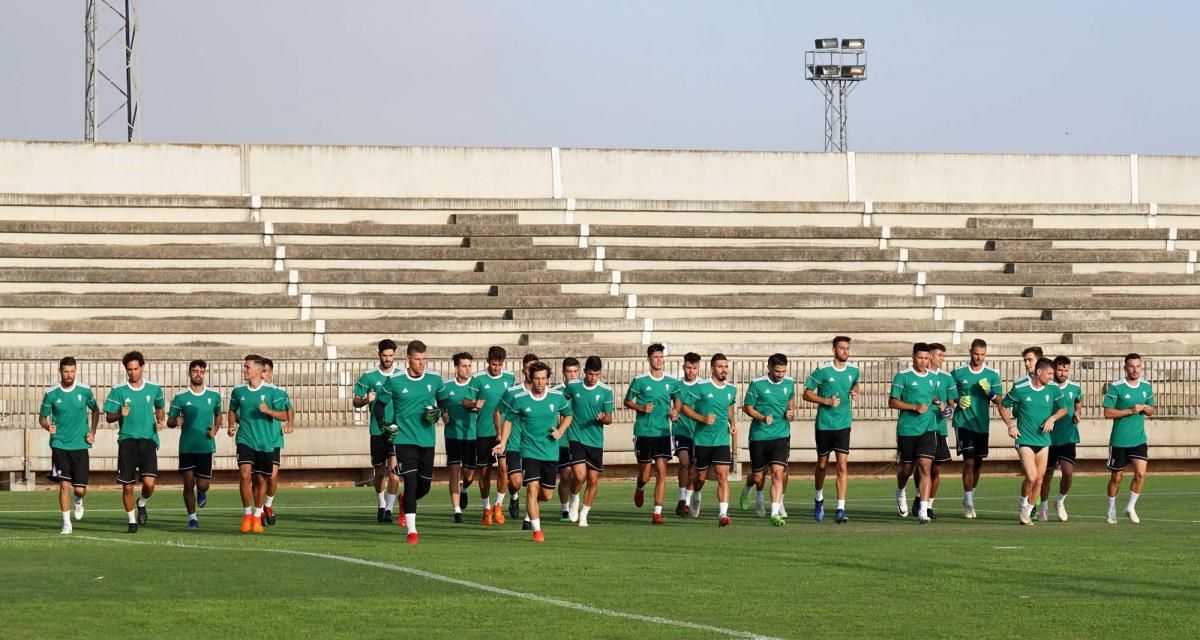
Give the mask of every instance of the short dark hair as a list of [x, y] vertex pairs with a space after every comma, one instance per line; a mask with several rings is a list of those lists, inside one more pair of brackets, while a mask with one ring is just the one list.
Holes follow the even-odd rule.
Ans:
[[137, 361], [140, 366], [144, 366], [145, 362], [144, 358], [141, 352], [137, 351], [132, 351], [125, 354], [122, 359], [123, 366], [127, 366], [131, 362]]
[[929, 343], [928, 347], [930, 351], [940, 351], [944, 353], [946, 351], [946, 347], [940, 343]]
[[788, 362], [786, 355], [779, 353], [773, 353], [768, 359], [768, 367], [774, 367], [780, 365], [786, 366]]
[[1035, 354], [1035, 356], [1040, 360], [1043, 356], [1043, 349], [1039, 346], [1032, 346], [1026, 348], [1022, 350], [1021, 354], [1022, 358], [1031, 353]]
[[507, 356], [506, 350], [500, 346], [492, 346], [488, 349], [487, 356], [488, 361], [493, 361], [497, 360], [502, 361], [506, 360]]
[[188, 363], [188, 370], [198, 367], [202, 369], [207, 370], [207, 364], [204, 360], [200, 359], [195, 359]]
[[1048, 359], [1044, 358], [1039, 358], [1035, 366], [1035, 371], [1043, 369], [1053, 369], [1054, 365], [1052, 361]]
[[718, 361], [725, 360], [727, 361], [729, 359], [722, 353], [717, 352], [713, 355], [710, 360], [710, 366], [715, 365]]
[[269, 368], [273, 370], [274, 366], [273, 360], [267, 357], [262, 357], [261, 359], [264, 367]]
[[836, 348], [839, 343], [844, 342], [848, 344], [851, 342], [851, 338], [847, 336], [838, 335], [832, 339], [832, 346]]
[[589, 355], [584, 364], [584, 370], [595, 372], [602, 370], [602, 361], [600, 357], [595, 355]]
[[426, 344], [420, 340], [412, 340], [407, 344], [406, 355], [422, 354], [427, 352]]
[[244, 361], [252, 362], [262, 367], [266, 367], [266, 359], [260, 355], [256, 354], [248, 354], [244, 359]]
[[685, 363], [699, 364], [701, 357], [698, 353], [692, 352], [687, 352], [683, 358]]
[[58, 365], [60, 370], [65, 367], [70, 366], [77, 366], [76, 359], [71, 356], [66, 356], [61, 358]]
[[458, 366], [464, 360], [473, 360], [472, 355], [468, 352], [460, 352], [452, 356], [452, 360], [455, 366]]
[[562, 368], [564, 371], [569, 367], [579, 367], [580, 363], [578, 359], [572, 356], [568, 356], [562, 360]]
[[549, 377], [550, 367], [542, 361], [537, 361], [530, 365], [529, 372], [529, 378], [532, 380], [536, 373], [543, 371], [547, 373]]
[[920, 352], [929, 352], [930, 348], [928, 344], [923, 342], [918, 342], [913, 344], [912, 353], [914, 355]]
[[659, 343], [655, 343], [650, 345], [647, 349], [647, 355], [648, 357], [656, 353], [661, 353], [665, 352], [665, 348], [663, 344]]
[[1060, 355], [1055, 357], [1052, 364], [1056, 367], [1064, 365], [1070, 365], [1071, 361], [1069, 357], [1065, 355]]
[[988, 346], [986, 341], [981, 338], [976, 338], [971, 342], [970, 349], [974, 349], [979, 348], [987, 349]]
[[1127, 354], [1124, 358], [1124, 364], [1128, 364], [1129, 360], [1142, 360], [1142, 356], [1136, 352], [1132, 352]]
[[387, 350], [391, 350], [394, 351], [398, 348], [396, 342], [391, 339], [382, 339], [378, 344], [378, 353], [382, 353]]
[[523, 356], [522, 361], [522, 366], [528, 365], [530, 363], [535, 362], [539, 362], [540, 358], [535, 354], [531, 353], [528, 353]]

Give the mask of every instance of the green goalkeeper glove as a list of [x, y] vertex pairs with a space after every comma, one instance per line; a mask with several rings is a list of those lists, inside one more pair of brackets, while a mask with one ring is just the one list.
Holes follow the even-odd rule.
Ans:
[[381, 427], [381, 430], [386, 442], [391, 443], [398, 432], [398, 426], [394, 424]]
[[960, 399], [958, 406], [964, 409], [969, 409], [972, 404], [972, 398], [969, 396], [965, 396]]
[[437, 407], [431, 406], [427, 406], [422, 415], [423, 420], [430, 425], [435, 425], [441, 415], [441, 411]]

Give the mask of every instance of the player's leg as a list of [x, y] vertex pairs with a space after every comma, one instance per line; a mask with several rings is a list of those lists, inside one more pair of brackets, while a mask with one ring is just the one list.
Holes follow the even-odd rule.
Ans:
[[719, 506], [718, 521], [719, 526], [726, 526], [731, 522], [728, 516], [729, 490], [729, 475], [732, 462], [731, 457], [726, 457], [725, 462], [714, 460], [712, 465], [715, 470], [718, 487], [717, 494]]
[[689, 515], [693, 518], [699, 518], [702, 497], [702, 491], [707, 479], [707, 475], [711, 465], [711, 447], [695, 446], [692, 451], [693, 455], [691, 467], [690, 484]]
[[848, 489], [848, 462], [849, 456], [848, 452], [836, 451], [836, 476], [835, 481], [836, 501], [836, 522], [841, 523], [848, 521], [846, 510], [846, 504]]
[[278, 480], [281, 464], [281, 449], [275, 448], [272, 453], [272, 463], [270, 475], [266, 479], [266, 486], [263, 507], [263, 522], [268, 525], [274, 525], [276, 521], [273, 503], [277, 492], [278, 484]]
[[781, 526], [784, 522], [780, 513], [780, 505], [784, 487], [783, 485], [787, 472], [787, 464], [773, 463], [770, 465], [771, 479], [770, 517], [772, 525]]
[[461, 492], [462, 472], [462, 467], [461, 463], [451, 464], [447, 462], [448, 487], [454, 522], [459, 523], [463, 522], [462, 513], [459, 497]]
[[[1065, 506], [1065, 501], [1072, 484], [1075, 465], [1075, 444], [1063, 446], [1064, 452], [1059, 454], [1058, 463], [1060, 474], [1059, 490], [1055, 502], [1056, 511], [1060, 521], [1066, 521], [1068, 516]], [[1049, 493], [1049, 486], [1050, 472], [1048, 471], [1045, 485], [1043, 489], [1043, 493]]]
[[898, 458], [896, 500], [897, 513], [901, 517], [908, 517], [909, 513], [906, 490], [908, 480], [913, 474], [916, 460], [915, 449], [915, 438], [908, 436], [897, 436], [897, 454]]
[[919, 479], [918, 486], [918, 491], [920, 498], [919, 509], [917, 515], [919, 522], [929, 522], [927, 511], [928, 511], [933, 458], [924, 456], [918, 456], [915, 466], [915, 471], [918, 475]]
[[244, 445], [238, 445], [239, 492], [243, 506], [244, 512], [240, 530], [244, 533], [251, 533], [254, 509], [253, 482], [253, 459], [249, 448]]
[[667, 465], [670, 455], [668, 438], [662, 438], [663, 445], [662, 450], [657, 452], [653, 460], [653, 468], [655, 480], [654, 499], [654, 510], [651, 520], [656, 524], [663, 524], [662, 509], [665, 498], [667, 479]]
[[673, 452], [678, 460], [677, 474], [679, 486], [678, 500], [675, 511], [676, 515], [682, 517], [688, 514], [690, 510], [689, 504], [691, 495], [692, 451], [694, 447], [692, 439], [681, 436], [673, 436], [672, 441]]
[[635, 493], [633, 498], [635, 506], [639, 508], [644, 505], [644, 489], [650, 478], [654, 460], [648, 437], [640, 437], [634, 436], [634, 443], [635, 457], [638, 464], [638, 473], [636, 479]]
[[71, 521], [72, 497], [74, 493], [70, 479], [59, 479], [59, 504], [61, 512], [62, 524], [61, 534], [71, 534], [73, 528]]
[[571, 487], [574, 476], [571, 466], [569, 443], [567, 447], [559, 447], [559, 458], [557, 468], [557, 477], [556, 482], [558, 495], [560, 503], [560, 521], [566, 522], [570, 521]]
[[1126, 516], [1135, 524], [1140, 522], [1136, 512], [1136, 503], [1143, 489], [1146, 477], [1148, 462], [1145, 458], [1131, 457], [1130, 464], [1133, 468], [1134, 473], [1131, 482], [1129, 499], [1125, 511]]
[[188, 527], [193, 528], [192, 522], [197, 522], [196, 484], [196, 477], [194, 468], [190, 468], [181, 471], [181, 478], [183, 486], [183, 499], [189, 522]]
[[1115, 503], [1124, 472], [1128, 465], [1128, 460], [1124, 453], [1124, 449], [1110, 446], [1107, 467], [1110, 473], [1106, 491], [1108, 504], [1106, 521], [1110, 524], [1116, 524], [1116, 508]]
[[137, 510], [137, 521], [139, 525], [145, 525], [148, 521], [147, 504], [154, 492], [157, 474], [157, 451], [153, 442], [149, 440], [135, 440], [138, 444], [139, 456], [138, 468], [141, 482], [141, 492], [136, 502]]

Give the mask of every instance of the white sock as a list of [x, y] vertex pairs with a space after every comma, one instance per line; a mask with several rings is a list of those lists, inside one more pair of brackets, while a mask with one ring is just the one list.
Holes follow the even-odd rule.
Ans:
[[1019, 505], [1021, 509], [1025, 509], [1027, 506], [1031, 506], [1027, 497], [1022, 494]]
[[702, 496], [701, 490], [696, 490], [691, 493], [697, 505], [701, 504]]
[[457, 506], [453, 506], [454, 512], [454, 514], [461, 514], [462, 512], [461, 507]]
[[728, 510], [728, 502], [719, 502], [719, 517], [727, 516]]
[[815, 501], [823, 501], [823, 490], [819, 489], [815, 491]]
[[926, 517], [928, 512], [929, 506], [929, 501], [920, 501], [919, 506], [918, 517]]
[[504, 497], [507, 497], [507, 492], [497, 491], [495, 497], [494, 504], [498, 507], [503, 507], [504, 501]]
[[270, 495], [266, 495], [268, 496], [265, 496], [264, 505], [266, 507], [271, 507], [273, 504], [273, 500], [274, 496]]
[[683, 497], [684, 502], [692, 499], [692, 489], [681, 489], [680, 492]]
[[72, 495], [73, 503], [73, 504], [78, 505], [82, 503], [83, 501], [83, 496], [75, 495], [73, 497]]
[[1134, 510], [1135, 506], [1140, 494], [1131, 492], [1129, 498], [1126, 509], [1128, 511]]
[[587, 515], [590, 511], [591, 507], [587, 505], [582, 505], [580, 513], [581, 517], [586, 517]]
[[511, 494], [511, 500], [516, 502], [519, 498], [519, 490], [517, 491], [513, 491]]
[[146, 506], [148, 502], [148, 498], [139, 496], [136, 503], [138, 507], [144, 507]]
[[903, 502], [907, 503], [906, 496], [906, 490], [902, 488], [896, 490], [896, 495], [897, 499]]
[[1115, 496], [1113, 497], [1109, 497], [1108, 500], [1108, 510], [1111, 511], [1115, 511], [1115, 506], [1116, 498]]
[[398, 495], [393, 493], [387, 493], [385, 499], [384, 508], [388, 511], [393, 511], [397, 500]]
[[244, 515], [253, 515], [253, 507], [245, 507], [244, 510]]
[[928, 502], [928, 505], [931, 509], [933, 505], [936, 498], [932, 497], [931, 497]]
[[387, 508], [387, 496], [386, 492], [382, 491], [377, 493], [378, 508]]
[[576, 505], [580, 505], [581, 498], [580, 493], [574, 493], [571, 497], [571, 502]]
[[974, 490], [964, 491], [964, 503], [967, 505], [973, 505]]
[[540, 518], [530, 520], [533, 531], [541, 531]]
[[417, 533], [416, 522], [416, 513], [407, 513], [406, 516], [407, 533], [414, 534], [412, 533]]
[[257, 518], [261, 517], [263, 513], [263, 508], [258, 507], [254, 507], [253, 512], [253, 516]]
[[684, 487], [679, 487], [679, 500], [685, 501], [688, 500], [688, 490]]
[[655, 505], [653, 513], [657, 515], [661, 515], [662, 511], [662, 506], [660, 505]]
[[131, 523], [136, 523], [136, 518], [135, 511], [127, 511], [128, 522]]
[[[527, 514], [524, 518], [524, 522], [531, 522], [531, 520], [529, 516]], [[539, 519], [540, 521], [540, 518]]]
[[492, 498], [488, 497], [483, 499], [483, 509], [486, 510], [491, 508], [491, 499]]
[[756, 493], [756, 503], [761, 505], [764, 501], [764, 496], [763, 491], [759, 490]]
[[774, 517], [779, 515], [779, 510], [780, 504], [777, 502], [771, 502], [771, 509], [770, 516]]
[[562, 502], [560, 503], [561, 509], [562, 512], [566, 512], [569, 511], [570, 506], [570, 502], [569, 501], [567, 502]]
[[62, 511], [61, 513], [64, 526], [70, 526], [70, 519], [71, 515], [70, 511]]
[[1064, 494], [1060, 493], [1061, 494], [1058, 494], [1056, 499], [1056, 503], [1060, 505], [1064, 503], [1067, 496], [1068, 495]]
[[469, 487], [466, 485], [460, 485], [460, 493], [467, 493]]
[[192, 512], [188, 514], [189, 520], [198, 520], [196, 512]]
[[785, 499], [785, 495], [786, 494], [782, 493], [780, 495], [780, 503], [781, 505], [784, 503]]
[[844, 510], [846, 501], [843, 499], [838, 499], [840, 500], [836, 500], [837, 504], [836, 508], [839, 510]]

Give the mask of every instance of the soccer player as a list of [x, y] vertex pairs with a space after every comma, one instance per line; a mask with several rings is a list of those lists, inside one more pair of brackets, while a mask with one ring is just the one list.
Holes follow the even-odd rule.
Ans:
[[[569, 513], [570, 507], [570, 497], [572, 493], [572, 484], [574, 476], [571, 466], [571, 459], [569, 438], [561, 438], [559, 442], [558, 478], [557, 487], [561, 509], [560, 521], [564, 522], [571, 521]], [[552, 388], [566, 395], [565, 389], [570, 385], [579, 383], [580, 373], [580, 363], [576, 357], [568, 357], [562, 360], [562, 370], [563, 380]]]
[[275, 447], [272, 453], [272, 473], [268, 481], [266, 493], [264, 500], [263, 522], [267, 525], [274, 525], [276, 521], [273, 505], [273, 501], [277, 492], [279, 471], [281, 464], [281, 452], [284, 445], [284, 434], [291, 434], [294, 430], [294, 409], [287, 391], [273, 384], [273, 359], [263, 357], [265, 364], [263, 375], [264, 380], [282, 400], [278, 402], [287, 415], [286, 421], [276, 420], [274, 425], [275, 433]]
[[1036, 365], [1039, 360], [1043, 358], [1043, 349], [1039, 346], [1031, 346], [1022, 350], [1022, 358], [1026, 373], [1024, 376], [1019, 377], [1013, 381], [1012, 386], [1014, 387], [1018, 384], [1028, 381], [1033, 377]]
[[204, 360], [196, 359], [188, 364], [189, 386], [175, 394], [171, 401], [167, 423], [168, 427], [180, 429], [179, 444], [179, 469], [183, 483], [183, 497], [188, 516], [188, 529], [198, 528], [197, 508], [203, 508], [206, 503], [206, 493], [210, 487], [216, 443], [214, 438], [221, 428], [223, 421], [221, 396], [217, 391], [208, 388], [205, 383], [207, 364]]
[[749, 434], [752, 480], [742, 492], [741, 509], [747, 510], [751, 490], [756, 490], [756, 514], [760, 517], [764, 516], [763, 491], [766, 472], [769, 468], [771, 479], [771, 504], [770, 521], [773, 526], [783, 526], [785, 521], [780, 512], [784, 478], [787, 474], [788, 461], [790, 452], [790, 422], [795, 416], [795, 380], [787, 375], [788, 361], [783, 353], [776, 353], [767, 358], [767, 374], [751, 381], [743, 398], [743, 412], [752, 419]]
[[262, 519], [268, 482], [274, 467], [274, 455], [277, 439], [276, 420], [287, 420], [287, 411], [283, 407], [283, 400], [264, 379], [265, 359], [261, 356], [252, 354], [245, 357], [242, 368], [244, 383], [235, 387], [231, 393], [228, 410], [228, 435], [235, 438], [239, 471], [239, 488], [244, 510], [240, 531], [244, 533], [263, 533]]
[[462, 510], [467, 506], [468, 490], [476, 464], [477, 447], [476, 424], [477, 412], [475, 408], [476, 399], [472, 384], [472, 367], [473, 359], [470, 353], [462, 352], [452, 356], [455, 372], [454, 378], [446, 383], [438, 399], [443, 411], [444, 434], [447, 471], [449, 478], [449, 489], [454, 523], [464, 522]]
[[847, 522], [846, 499], [848, 484], [848, 465], [853, 403], [857, 400], [860, 389], [860, 373], [857, 365], [849, 361], [851, 337], [837, 336], [832, 340], [833, 360], [824, 363], [810, 374], [806, 380], [802, 397], [806, 401], [818, 405], [815, 423], [815, 433], [817, 460], [814, 473], [815, 500], [813, 516], [818, 523], [824, 520], [823, 489], [830, 455], [834, 453], [836, 462], [835, 490], [837, 498], [835, 520], [838, 524]]
[[678, 385], [672, 392], [673, 405], [668, 417], [672, 420], [672, 449], [679, 461], [678, 470], [679, 494], [675, 512], [677, 516], [683, 517], [690, 514], [691, 478], [694, 469], [692, 463], [693, 458], [695, 421], [682, 413], [681, 408], [682, 403], [690, 400], [688, 390], [700, 381], [698, 376], [700, 364], [700, 355], [694, 352], [688, 352], [683, 359], [683, 376]]
[[510, 400], [509, 418], [504, 422], [499, 448], [503, 451], [520, 424], [521, 459], [524, 472], [523, 482], [526, 489], [526, 511], [533, 533], [532, 542], [545, 542], [540, 520], [540, 502], [551, 499], [557, 480], [558, 440], [563, 439], [572, 422], [572, 405], [560, 392], [548, 388], [550, 367], [541, 362], [533, 362], [529, 367], [530, 390], [519, 393]]
[[[509, 497], [509, 517], [516, 518], [519, 514], [519, 491], [523, 484], [524, 472], [522, 452], [523, 439], [521, 435], [522, 422], [517, 421], [509, 426], [516, 431], [516, 437], [510, 438], [503, 450], [497, 446], [493, 451], [496, 455], [504, 455]], [[506, 422], [513, 422], [511, 413], [514, 399], [518, 395], [532, 390], [531, 367], [540, 360], [535, 354], [527, 353], [522, 360], [523, 383], [510, 386], [502, 396], [494, 415], [498, 431], [502, 431]], [[532, 526], [527, 516], [522, 524], [522, 530], [530, 530]]]
[[635, 453], [639, 468], [634, 498], [635, 506], [640, 507], [644, 504], [644, 487], [649, 481], [652, 469], [655, 477], [653, 524], [663, 524], [662, 509], [666, 486], [667, 463], [672, 456], [671, 447], [671, 430], [669, 413], [672, 409], [672, 390], [679, 387], [678, 380], [664, 373], [664, 356], [665, 346], [656, 342], [648, 347], [647, 354], [650, 371], [635, 377], [628, 386], [623, 405], [636, 412], [634, 427]]
[[974, 519], [976, 515], [974, 504], [974, 492], [979, 482], [984, 461], [988, 457], [989, 449], [990, 416], [989, 403], [1000, 407], [1001, 399], [998, 394], [1002, 384], [999, 372], [986, 365], [987, 342], [977, 338], [972, 341], [969, 352], [969, 364], [956, 368], [952, 373], [959, 399], [953, 418], [957, 443], [957, 451], [962, 459], [963, 506], [965, 519]]
[[99, 407], [90, 388], [76, 381], [77, 362], [72, 356], [65, 356], [59, 362], [60, 383], [44, 393], [39, 412], [39, 425], [49, 433], [52, 458], [51, 479], [58, 483], [62, 525], [61, 534], [68, 535], [72, 533], [71, 513], [77, 521], [84, 516], [84, 497], [87, 491], [89, 471], [89, 449], [94, 442], [99, 419]]
[[1019, 523], [1032, 526], [1033, 521], [1030, 516], [1034, 509], [1034, 502], [1040, 491], [1051, 442], [1051, 434], [1057, 421], [1067, 414], [1069, 404], [1058, 385], [1053, 384], [1054, 366], [1051, 361], [1043, 358], [1036, 362], [1032, 376], [1027, 380], [1018, 382], [1005, 397], [1002, 406], [1010, 410], [1016, 406], [1016, 422], [1002, 412], [1010, 436], [1014, 439], [1024, 475], [1021, 492]]
[[714, 468], [718, 484], [718, 525], [723, 528], [729, 525], [728, 507], [729, 493], [728, 478], [732, 460], [731, 444], [735, 446], [737, 429], [735, 412], [736, 390], [734, 385], [728, 382], [729, 362], [724, 354], [716, 353], [710, 360], [710, 378], [691, 387], [689, 394], [690, 401], [681, 405], [684, 414], [696, 421], [694, 440], [695, 445], [690, 514], [694, 519], [699, 517], [701, 491], [705, 483], [706, 472], [710, 467]]
[[[571, 450], [572, 471], [574, 488], [569, 507], [569, 519], [582, 527], [588, 527], [588, 516], [598, 491], [598, 485], [603, 468], [604, 427], [611, 424], [615, 401], [612, 388], [601, 380], [602, 360], [593, 354], [587, 358], [584, 365], [584, 377], [581, 383], [567, 386], [563, 394], [571, 403], [573, 418], [568, 434]], [[580, 507], [580, 493], [587, 482]]]
[[411, 340], [406, 347], [407, 366], [405, 372], [390, 377], [377, 397], [374, 410], [377, 420], [388, 431], [394, 431], [393, 442], [398, 473], [404, 480], [404, 521], [407, 528], [406, 543], [418, 545], [419, 539], [416, 522], [417, 501], [430, 491], [433, 474], [434, 450], [436, 438], [434, 428], [441, 414], [437, 399], [444, 389], [444, 381], [437, 373], [426, 370], [426, 346], [421, 340]]
[[[128, 533], [137, 533], [139, 525], [144, 525], [148, 522], [147, 502], [154, 492], [157, 469], [158, 432], [165, 428], [165, 396], [160, 386], [143, 378], [145, 362], [141, 352], [131, 351], [121, 359], [127, 375], [127, 381], [113, 387], [106, 398], [104, 406], [107, 423], [118, 422], [118, 482], [122, 485], [124, 506], [128, 519]], [[141, 495], [137, 498], [135, 516], [134, 484], [141, 480]]]
[[930, 522], [927, 512], [929, 505], [930, 471], [936, 452], [936, 420], [941, 408], [937, 388], [937, 379], [929, 370], [929, 345], [925, 343], [914, 343], [912, 353], [912, 366], [897, 373], [893, 378], [889, 398], [889, 407], [899, 412], [897, 424], [897, 448], [900, 466], [897, 476], [896, 502], [900, 517], [908, 517], [909, 513], [905, 488], [909, 477], [913, 475], [915, 469], [919, 471], [918, 492], [919, 498], [917, 516], [919, 522], [923, 524]]
[[1069, 378], [1071, 362], [1067, 356], [1061, 355], [1053, 359], [1054, 371], [1054, 383], [1058, 385], [1067, 400], [1067, 414], [1057, 421], [1051, 434], [1048, 464], [1041, 488], [1041, 504], [1039, 518], [1044, 521], [1048, 520], [1048, 499], [1055, 466], [1062, 470], [1058, 496], [1055, 501], [1057, 515], [1060, 521], [1068, 521], [1068, 515], [1064, 504], [1072, 483], [1076, 457], [1076, 445], [1080, 440], [1078, 426], [1082, 400], [1081, 386]]
[[[955, 381], [952, 375], [942, 370], [946, 347], [939, 343], [930, 343], [930, 373], [934, 375], [941, 409], [936, 419], [937, 430], [935, 455], [931, 470], [928, 516], [931, 520], [936, 519], [933, 508], [940, 485], [940, 467], [951, 459], [948, 443], [948, 428], [947, 423], [953, 414], [959, 398]], [[919, 486], [920, 478], [914, 475], [914, 485]], [[913, 512], [918, 509], [918, 501], [914, 500]]]
[[1108, 507], [1106, 521], [1110, 524], [1117, 523], [1115, 503], [1124, 470], [1132, 464], [1134, 471], [1134, 476], [1131, 482], [1129, 499], [1124, 513], [1134, 525], [1140, 522], [1135, 509], [1136, 503], [1144, 485], [1148, 461], [1147, 438], [1145, 430], [1145, 418], [1155, 415], [1155, 400], [1151, 384], [1142, 378], [1143, 360], [1138, 353], [1129, 353], [1124, 360], [1125, 377], [1110, 383], [1107, 387], [1103, 401], [1104, 418], [1113, 420], [1110, 436], [1109, 456], [1107, 467], [1111, 473], [1107, 487]]
[[394, 361], [397, 345], [392, 339], [383, 339], [378, 344], [378, 367], [362, 373], [354, 387], [353, 407], [357, 409], [368, 405], [370, 446], [371, 461], [374, 472], [373, 485], [377, 494], [377, 521], [383, 523], [391, 523], [399, 486], [399, 477], [393, 473], [395, 465], [392, 445], [382, 431], [371, 409], [386, 380], [395, 374]]
[[[482, 525], [488, 526], [505, 523], [501, 502], [505, 492], [506, 473], [505, 458], [494, 455], [493, 451], [499, 443], [495, 415], [505, 391], [517, 383], [513, 373], [503, 370], [507, 354], [503, 347], [493, 346], [488, 349], [486, 370], [474, 374], [471, 384], [475, 399], [477, 447], [476, 462], [479, 467], [479, 481], [480, 495], [483, 502]], [[492, 505], [491, 490], [492, 467], [499, 464], [500, 475], [496, 485], [496, 502]]]

